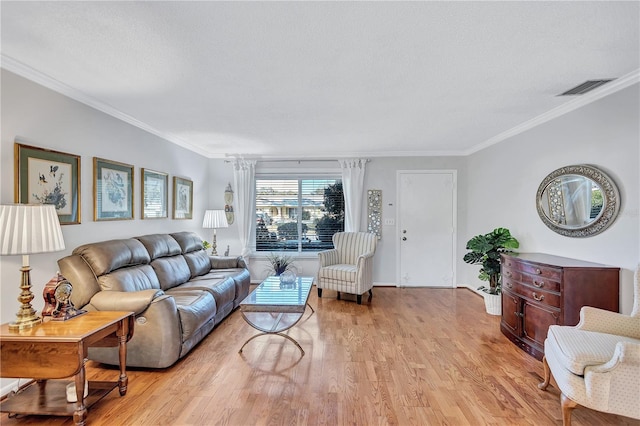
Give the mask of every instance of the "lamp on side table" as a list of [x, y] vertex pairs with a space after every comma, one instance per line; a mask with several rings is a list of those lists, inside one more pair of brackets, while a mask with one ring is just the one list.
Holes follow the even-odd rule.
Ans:
[[224, 228], [228, 227], [228, 224], [225, 211], [223, 210], [206, 210], [205, 213], [203, 223], [203, 228], [208, 229], [213, 229], [212, 254], [213, 256], [217, 256], [216, 231], [217, 228]]
[[18, 298], [21, 305], [14, 322], [9, 324], [9, 330], [21, 330], [29, 328], [41, 322], [41, 318], [37, 315], [31, 304], [34, 296], [31, 290], [29, 255], [33, 254], [59, 251], [65, 248], [63, 236], [55, 206], [42, 204], [34, 205], [22, 204], [0, 205], [0, 255], [22, 255], [21, 280], [20, 286], [21, 292]]

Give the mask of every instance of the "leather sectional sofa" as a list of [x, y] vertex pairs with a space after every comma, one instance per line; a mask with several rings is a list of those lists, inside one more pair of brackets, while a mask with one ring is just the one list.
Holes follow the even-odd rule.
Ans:
[[[83, 245], [73, 250], [72, 254], [58, 261], [61, 273], [74, 286], [71, 299], [76, 308], [88, 310], [134, 311], [136, 319], [134, 334], [127, 346], [127, 367], [167, 368], [184, 356], [218, 324], [235, 309], [249, 293], [250, 275], [243, 258], [209, 256], [203, 248], [201, 239], [193, 232], [181, 232], [170, 234], [154, 234], [127, 239], [111, 240]], [[118, 348], [89, 348], [88, 359], [118, 366]]]

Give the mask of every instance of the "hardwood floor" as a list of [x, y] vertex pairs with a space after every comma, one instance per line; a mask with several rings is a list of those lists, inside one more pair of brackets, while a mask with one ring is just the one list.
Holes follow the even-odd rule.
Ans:
[[[88, 425], [264, 425], [561, 425], [559, 394], [554, 386], [544, 393], [536, 387], [542, 379], [542, 363], [515, 347], [499, 332], [499, 317], [486, 315], [481, 297], [466, 289], [421, 289], [375, 288], [372, 304], [359, 305], [349, 300], [335, 301], [335, 293], [327, 290], [319, 300], [313, 287], [309, 303], [317, 310], [311, 317], [309, 308], [300, 323], [288, 332], [307, 351], [304, 357], [292, 343], [280, 336], [262, 336], [249, 343], [240, 355], [238, 350], [244, 341], [257, 332], [243, 321], [239, 310], [233, 313], [184, 359], [167, 370], [128, 370], [129, 388], [126, 396], [121, 398], [116, 390], [88, 411]], [[578, 408], [573, 413], [573, 425], [640, 425], [636, 420]], [[29, 416], [10, 418], [4, 412], [0, 418], [1, 425], [73, 425], [72, 418]], [[118, 371], [89, 361], [88, 374], [89, 380], [111, 380]]]

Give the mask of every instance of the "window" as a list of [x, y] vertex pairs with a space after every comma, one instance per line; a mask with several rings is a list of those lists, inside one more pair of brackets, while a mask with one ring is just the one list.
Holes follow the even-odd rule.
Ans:
[[344, 231], [344, 199], [341, 179], [337, 178], [298, 179], [294, 178], [256, 178], [256, 251], [315, 251], [333, 248], [332, 237], [335, 232]]

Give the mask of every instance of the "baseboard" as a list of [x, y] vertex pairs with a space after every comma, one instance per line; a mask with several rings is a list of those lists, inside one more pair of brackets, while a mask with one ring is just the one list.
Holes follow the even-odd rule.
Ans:
[[[15, 379], [13, 380], [9, 379], [5, 379], [7, 380], [11, 380], [9, 383], [4, 386], [3, 385], [0, 389], [0, 399], [4, 399], [7, 396], [12, 392], [18, 392], [21, 380], [22, 379]], [[27, 383], [30, 381], [25, 381], [22, 386]]]
[[471, 285], [463, 284], [458, 284], [457, 288], [465, 288], [480, 296], [483, 296], [483, 292], [474, 287], [469, 286]]

